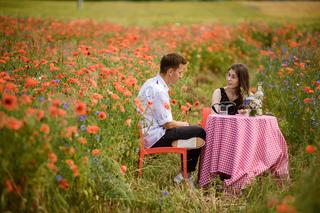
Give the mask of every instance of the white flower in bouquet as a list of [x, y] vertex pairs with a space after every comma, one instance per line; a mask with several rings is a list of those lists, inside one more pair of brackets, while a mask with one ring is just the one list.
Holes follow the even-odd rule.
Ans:
[[254, 109], [258, 109], [262, 108], [262, 100], [260, 99], [258, 99], [252, 96], [250, 96], [245, 99], [243, 104], [245, 108]]

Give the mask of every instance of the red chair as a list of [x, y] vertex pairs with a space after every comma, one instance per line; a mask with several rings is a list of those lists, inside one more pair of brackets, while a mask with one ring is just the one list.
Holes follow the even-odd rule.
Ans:
[[202, 128], [205, 128], [208, 116], [210, 115], [212, 111], [211, 108], [207, 107], [206, 107], [202, 109], [202, 119], [201, 124]]
[[176, 153], [181, 155], [181, 160], [183, 171], [183, 176], [186, 181], [187, 179], [187, 150], [186, 148], [168, 147], [144, 148], [144, 137], [143, 132], [141, 128], [139, 128], [140, 132], [140, 148], [139, 152], [138, 169], [138, 176], [141, 177], [142, 175], [142, 169], [144, 161], [144, 157], [145, 155], [154, 154], [161, 154], [172, 153]]

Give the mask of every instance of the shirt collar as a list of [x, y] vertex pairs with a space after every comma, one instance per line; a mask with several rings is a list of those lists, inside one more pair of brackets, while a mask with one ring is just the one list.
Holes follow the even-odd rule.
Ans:
[[156, 77], [156, 79], [157, 83], [158, 83], [164, 87], [164, 90], [165, 88], [167, 92], [169, 89], [169, 88], [163, 78], [158, 74]]

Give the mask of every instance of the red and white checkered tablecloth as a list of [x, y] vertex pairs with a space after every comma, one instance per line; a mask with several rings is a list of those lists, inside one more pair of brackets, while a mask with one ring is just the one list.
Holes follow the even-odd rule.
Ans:
[[199, 183], [201, 188], [211, 182], [218, 173], [222, 173], [232, 176], [224, 181], [225, 187], [229, 187], [242, 189], [254, 179], [254, 177], [268, 170], [278, 177], [289, 177], [288, 168], [288, 159], [287, 146], [284, 138], [279, 128], [276, 117], [270, 116], [261, 116], [251, 117], [243, 115], [209, 115], [206, 126], [206, 144], [202, 149], [199, 174]]

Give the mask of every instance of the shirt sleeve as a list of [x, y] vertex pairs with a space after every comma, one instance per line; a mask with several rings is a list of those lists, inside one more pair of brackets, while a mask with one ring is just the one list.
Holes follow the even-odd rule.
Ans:
[[160, 126], [164, 125], [165, 123], [170, 122], [173, 120], [172, 117], [172, 115], [170, 107], [168, 107], [170, 103], [169, 95], [163, 91], [156, 91], [154, 92], [153, 103], [153, 108], [154, 118]]

